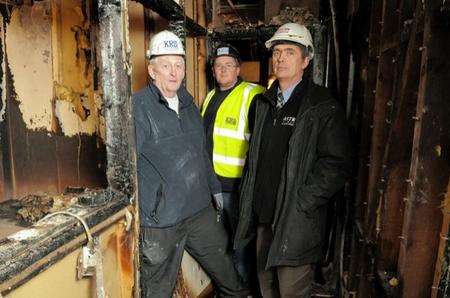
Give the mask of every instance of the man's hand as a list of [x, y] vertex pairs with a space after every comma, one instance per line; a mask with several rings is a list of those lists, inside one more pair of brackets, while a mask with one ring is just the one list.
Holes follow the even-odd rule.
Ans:
[[224, 200], [223, 195], [222, 193], [216, 193], [218, 194], [214, 194], [213, 197], [214, 205], [217, 211], [222, 211], [223, 209]]

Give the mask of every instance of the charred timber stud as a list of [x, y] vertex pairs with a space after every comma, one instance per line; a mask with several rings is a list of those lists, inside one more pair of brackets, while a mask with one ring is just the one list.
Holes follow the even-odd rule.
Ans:
[[131, 157], [130, 142], [133, 142], [129, 129], [131, 121], [130, 116], [131, 102], [130, 77], [126, 66], [128, 62], [127, 55], [124, 50], [125, 45], [123, 39], [128, 37], [122, 35], [124, 27], [123, 14], [125, 0], [99, 0], [98, 4], [99, 14], [99, 37], [101, 58], [102, 74], [102, 83], [104, 107], [104, 111], [106, 122], [106, 143], [108, 165], [106, 173], [108, 182], [111, 188], [121, 191], [130, 196], [133, 192], [134, 184], [132, 180], [132, 164]]
[[103, 5], [112, 5], [120, 7], [121, 5], [121, 0], [99, 0], [99, 5], [100, 9]]

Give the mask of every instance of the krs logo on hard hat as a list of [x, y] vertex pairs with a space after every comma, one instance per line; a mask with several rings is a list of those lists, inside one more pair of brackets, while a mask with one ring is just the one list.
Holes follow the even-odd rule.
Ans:
[[172, 32], [165, 30], [156, 34], [151, 40], [149, 45], [149, 49], [147, 52], [147, 58], [151, 58], [152, 56], [167, 55], [186, 55], [181, 41], [178, 36], [177, 36]]
[[169, 40], [167, 41], [163, 41], [164, 45], [164, 47], [169, 48], [174, 48], [178, 47], [178, 42], [175, 40]]

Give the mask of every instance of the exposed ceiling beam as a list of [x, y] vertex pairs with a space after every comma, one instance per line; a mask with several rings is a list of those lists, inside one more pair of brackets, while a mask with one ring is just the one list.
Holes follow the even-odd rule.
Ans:
[[212, 39], [225, 40], [252, 39], [265, 40], [269, 39], [272, 34], [276, 31], [277, 27], [275, 26], [262, 26], [258, 27], [228, 27], [222, 31], [211, 31], [210, 36]]
[[170, 21], [179, 20], [184, 20], [186, 28], [190, 36], [206, 36], [206, 29], [202, 26], [198, 24], [193, 20], [185, 15], [183, 10], [175, 1], [171, 0], [136, 0], [140, 3], [145, 7], [154, 11], [163, 17]]
[[22, 0], [0, 0], [0, 4], [12, 5], [15, 6], [21, 5], [25, 2]]

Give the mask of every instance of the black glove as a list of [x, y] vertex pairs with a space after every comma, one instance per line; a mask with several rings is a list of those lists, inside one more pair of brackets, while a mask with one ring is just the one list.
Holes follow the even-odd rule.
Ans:
[[217, 211], [222, 211], [223, 209], [224, 200], [223, 195], [222, 193], [216, 193], [218, 194], [214, 194], [213, 197], [214, 205]]

